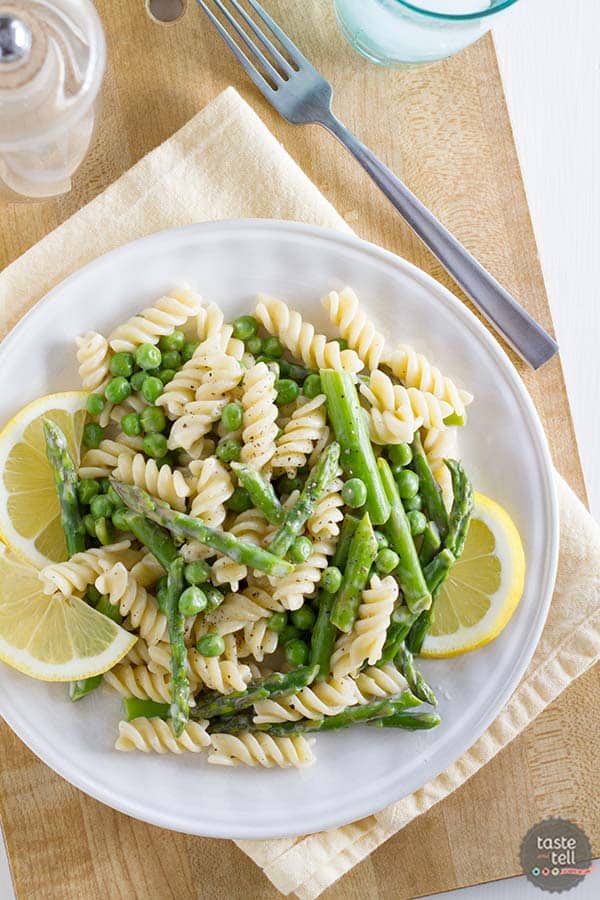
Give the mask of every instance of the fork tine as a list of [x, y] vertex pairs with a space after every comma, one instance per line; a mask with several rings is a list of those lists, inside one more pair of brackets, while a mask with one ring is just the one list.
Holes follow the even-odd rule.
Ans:
[[[261, 50], [234, 17], [225, 5], [224, 0], [213, 0], [214, 5], [218, 8], [248, 48], [253, 56], [259, 61], [269, 76], [276, 83], [282, 82], [281, 76]], [[256, 28], [245, 12], [235, 0], [230, 0], [231, 5], [240, 12], [244, 19], [252, 26], [255, 33], [266, 44], [259, 29]]]
[[271, 31], [287, 51], [292, 59], [298, 67], [305, 66], [313, 69], [312, 65], [293, 42], [274, 20], [270, 17], [258, 1], [259, 0], [246, 0], [264, 23]]
[[286, 58], [285, 58], [277, 47], [259, 27], [237, 0], [230, 0], [231, 5], [236, 9], [252, 31], [265, 47], [271, 54], [280, 68], [284, 70], [286, 74], [293, 75], [295, 71]]
[[267, 99], [272, 102], [274, 90], [244, 52], [240, 48], [232, 38], [222, 24], [209, 7], [206, 0], [197, 0], [198, 4], [218, 31], [256, 86]]

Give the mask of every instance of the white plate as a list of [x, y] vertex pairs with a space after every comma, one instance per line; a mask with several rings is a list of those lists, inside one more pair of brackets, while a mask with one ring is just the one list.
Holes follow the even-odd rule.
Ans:
[[406, 261], [353, 237], [295, 223], [246, 220], [197, 225], [152, 235], [103, 256], [64, 281], [28, 314], [3, 343], [0, 352], [0, 423], [37, 396], [78, 386], [74, 337], [89, 328], [105, 332], [176, 285], [186, 281], [208, 298], [220, 304], [229, 318], [252, 310], [253, 296], [262, 290], [285, 298], [318, 326], [327, 327], [318, 299], [327, 291], [350, 283], [389, 340], [409, 341], [476, 396], [460, 446], [476, 489], [497, 499], [514, 517], [524, 541], [528, 569], [525, 594], [509, 626], [493, 644], [454, 660], [423, 662], [422, 669], [438, 695], [443, 724], [434, 731], [414, 734], [361, 728], [316, 737], [317, 764], [304, 771], [209, 767], [201, 756], [155, 756], [113, 751], [119, 713], [118, 697], [101, 691], [76, 704], [68, 703], [65, 686], [36, 682], [0, 664], [0, 711], [10, 726], [42, 760], [77, 787], [114, 808], [157, 825], [193, 834], [246, 839], [302, 834], [336, 826], [367, 815], [423, 786], [465, 752], [497, 715], [526, 669], [543, 627], [554, 581], [558, 546], [558, 515], [551, 461], [538, 417], [521, 381], [501, 348], [468, 310], [442, 286]]

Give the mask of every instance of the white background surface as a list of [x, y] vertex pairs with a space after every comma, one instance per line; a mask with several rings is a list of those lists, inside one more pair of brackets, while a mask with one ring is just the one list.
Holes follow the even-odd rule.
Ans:
[[[600, 429], [596, 407], [600, 377], [600, 311], [596, 296], [600, 279], [600, 165], [597, 160], [600, 143], [600, 3], [589, 0], [521, 0], [495, 27], [496, 43], [510, 111], [561, 353], [592, 509], [597, 519], [600, 515]], [[532, 900], [545, 896], [522, 877], [436, 896], [462, 900]], [[600, 896], [600, 874], [598, 870], [567, 896], [585, 900]], [[0, 900], [11, 898], [8, 869], [0, 846]]]

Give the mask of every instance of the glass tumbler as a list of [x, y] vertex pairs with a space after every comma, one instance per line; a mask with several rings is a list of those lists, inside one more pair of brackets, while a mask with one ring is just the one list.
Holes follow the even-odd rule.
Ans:
[[384, 66], [413, 65], [429, 63], [451, 56], [475, 41], [491, 28], [494, 16], [514, 4], [518, 0], [410, 0], [333, 0], [340, 29], [348, 41], [357, 51], [370, 60]]

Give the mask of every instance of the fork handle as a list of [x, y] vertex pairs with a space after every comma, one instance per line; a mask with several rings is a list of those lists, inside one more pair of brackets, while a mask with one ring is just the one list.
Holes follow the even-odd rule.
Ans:
[[331, 113], [319, 122], [328, 130], [348, 149], [411, 227], [496, 330], [503, 334], [509, 344], [534, 369], [539, 368], [558, 351], [557, 343], [466, 249], [418, 199], [390, 169]]

